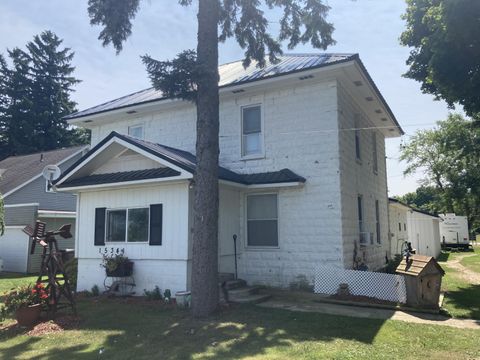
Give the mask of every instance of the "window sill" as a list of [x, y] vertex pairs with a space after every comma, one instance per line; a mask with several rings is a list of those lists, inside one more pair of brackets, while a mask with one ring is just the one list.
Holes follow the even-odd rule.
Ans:
[[258, 160], [266, 158], [264, 154], [254, 154], [256, 155], [252, 155], [242, 156], [240, 160], [244, 161], [249, 160]]
[[278, 246], [247, 246], [246, 248], [245, 246], [245, 251], [265, 251], [276, 250], [280, 250], [280, 247]]

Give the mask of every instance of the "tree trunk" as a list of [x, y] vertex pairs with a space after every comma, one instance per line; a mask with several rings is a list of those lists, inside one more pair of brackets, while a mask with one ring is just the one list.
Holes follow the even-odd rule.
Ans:
[[199, 0], [197, 57], [200, 74], [199, 75], [197, 99], [197, 137], [196, 148], [197, 166], [194, 178], [194, 206], [193, 243], [192, 286], [192, 312], [195, 317], [205, 317], [214, 312], [218, 304], [218, 176], [219, 140], [219, 105], [218, 82], [218, 0]]

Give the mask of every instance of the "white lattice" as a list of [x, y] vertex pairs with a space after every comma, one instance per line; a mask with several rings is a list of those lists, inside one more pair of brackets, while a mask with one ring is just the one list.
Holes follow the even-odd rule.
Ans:
[[316, 268], [314, 292], [324, 294], [336, 294], [340, 284], [344, 283], [348, 284], [350, 293], [354, 295], [373, 297], [381, 300], [385, 300], [394, 302], [405, 303], [407, 298], [404, 276], [391, 274], [365, 271], [349, 270], [325, 266], [319, 266]]

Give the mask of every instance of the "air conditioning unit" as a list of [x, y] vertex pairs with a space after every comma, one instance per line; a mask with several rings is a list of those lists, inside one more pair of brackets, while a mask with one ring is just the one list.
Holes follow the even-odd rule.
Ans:
[[371, 233], [367, 232], [360, 232], [360, 245], [365, 246], [371, 244], [373, 240], [373, 237]]

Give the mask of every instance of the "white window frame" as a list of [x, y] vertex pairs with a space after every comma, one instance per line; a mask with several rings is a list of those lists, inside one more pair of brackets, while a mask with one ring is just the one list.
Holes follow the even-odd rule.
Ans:
[[49, 189], [49, 180], [45, 180], [45, 192], [48, 193], [56, 193], [53, 189], [52, 191], [53, 187], [53, 184]]
[[[128, 135], [133, 137], [137, 139], [144, 140], [145, 138], [145, 125], [144, 123], [140, 123], [135, 125], [129, 126], [128, 127]], [[139, 138], [140, 137], [136, 137], [130, 134], [130, 129], [141, 128], [142, 132], [142, 136]]]
[[[278, 192], [258, 192], [253, 193], [249, 193], [245, 194], [244, 199], [244, 216], [245, 222], [244, 220], [245, 242], [245, 249], [250, 250], [271, 250], [280, 249], [280, 232], [279, 225], [280, 219], [279, 208], [280, 210], [279, 201], [279, 196]], [[269, 245], [254, 246], [256, 245], [249, 245], [248, 238], [248, 196], [259, 196], [261, 195], [275, 195], [277, 199], [277, 245], [267, 246]], [[272, 219], [262, 219], [265, 220], [274, 220]]]
[[[264, 119], [264, 108], [262, 103], [251, 104], [245, 105], [240, 107], [240, 155], [242, 160], [247, 160], [260, 159], [265, 157], [265, 150]], [[254, 107], [260, 107], [260, 148], [261, 146], [260, 152], [256, 154], [244, 155], [244, 145], [243, 122], [243, 117], [244, 109], [252, 108]]]
[[[150, 206], [140, 206], [136, 207], [132, 207], [112, 208], [107, 208], [105, 216], [105, 233], [104, 235], [105, 243], [114, 244], [149, 244], [150, 236]], [[148, 209], [147, 237], [147, 241], [138, 241], [136, 242], [128, 241], [128, 222], [129, 210], [133, 210], [135, 209]], [[108, 231], [108, 212], [113, 211], [120, 211], [125, 209], [126, 213], [125, 236], [125, 241], [108, 241], [107, 233]]]

